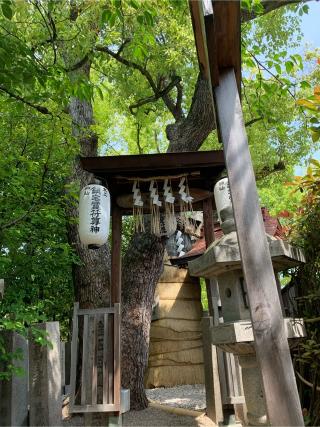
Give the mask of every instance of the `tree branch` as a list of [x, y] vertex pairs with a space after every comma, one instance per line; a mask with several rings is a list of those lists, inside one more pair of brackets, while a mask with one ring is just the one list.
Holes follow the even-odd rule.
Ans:
[[171, 91], [174, 87], [178, 85], [181, 80], [181, 78], [177, 76], [167, 85], [167, 87], [162, 90], [158, 91], [152, 96], [147, 97], [142, 99], [138, 101], [134, 104], [131, 104], [129, 107], [130, 113], [135, 114], [133, 110], [139, 108], [139, 107], [151, 102], [157, 101], [158, 99], [162, 98]]
[[89, 53], [87, 53], [84, 57], [69, 68], [67, 68], [63, 69], [67, 72], [75, 71], [76, 70], [80, 68], [88, 61], [89, 57]]
[[273, 167], [266, 166], [256, 173], [256, 177], [258, 180], [266, 177], [274, 173], [284, 171], [286, 168], [286, 166], [284, 162], [280, 160], [279, 162], [273, 165]]
[[0, 85], [0, 91], [4, 92], [5, 93], [10, 97], [27, 105], [33, 108], [42, 114], [47, 115], [51, 115], [52, 117], [52, 114], [46, 107], [35, 104], [32, 103], [26, 100], [22, 97], [18, 95], [14, 94], [14, 93], [7, 89], [2, 85]]
[[245, 127], [248, 127], [259, 121], [263, 120], [265, 118], [262, 116], [260, 117], [254, 118], [245, 123]]
[[122, 45], [118, 51], [119, 52], [115, 52], [110, 49], [106, 46], [96, 45], [95, 50], [101, 52], [107, 53], [108, 54], [119, 62], [126, 66], [137, 70], [146, 78], [154, 92], [155, 94], [157, 91], [157, 87], [150, 73], [142, 66], [141, 65], [129, 60], [125, 59], [124, 57], [120, 56], [120, 54], [123, 48], [122, 49]]
[[305, 3], [311, 0], [262, 0], [262, 5], [264, 9], [264, 10], [262, 14], [257, 14], [253, 11], [244, 10], [244, 8], [241, 12], [241, 20], [242, 22], [246, 22], [254, 19], [262, 15], [264, 15], [271, 12], [272, 11], [284, 6], [291, 5], [299, 3]]
[[[130, 39], [126, 39], [119, 48], [117, 52], [115, 52], [106, 46], [96, 45], [95, 50], [101, 52], [107, 53], [108, 54], [119, 62], [126, 66], [137, 70], [146, 78], [154, 94], [153, 96], [147, 97], [128, 107], [133, 115], [133, 110], [141, 106], [159, 99], [161, 97], [175, 119], [179, 121], [183, 116], [181, 105], [182, 99], [182, 85], [179, 85], [182, 79], [176, 75], [167, 86], [167, 87], [160, 91], [161, 83], [161, 79], [158, 85], [156, 83], [147, 69], [134, 61], [129, 60], [120, 55], [126, 44], [130, 42]], [[172, 100], [168, 94], [176, 86], [178, 92], [176, 105]]]

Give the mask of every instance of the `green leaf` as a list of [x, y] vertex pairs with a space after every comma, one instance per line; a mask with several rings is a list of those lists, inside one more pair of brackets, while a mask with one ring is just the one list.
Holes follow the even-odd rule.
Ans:
[[137, 18], [136, 17], [138, 23], [142, 25], [144, 25], [145, 21], [144, 15], [138, 15]]
[[97, 90], [97, 91], [101, 100], [105, 99], [104, 98], [103, 93], [100, 87], [98, 86], [97, 85], [95, 89]]
[[133, 53], [134, 57], [139, 60], [143, 60], [144, 58], [144, 53], [142, 47], [138, 45], [134, 48]]
[[248, 57], [247, 57], [244, 62], [245, 62], [246, 65], [250, 68], [254, 68], [256, 67], [256, 63], [255, 62], [252, 58]]
[[313, 142], [317, 142], [320, 138], [320, 131], [314, 132], [315, 131], [311, 131], [311, 137]]
[[282, 73], [281, 66], [279, 64], [275, 64], [275, 68], [278, 74], [280, 75]]
[[129, 3], [130, 6], [137, 10], [138, 8], [139, 10], [139, 3], [135, 0], [130, 0]]
[[1, 4], [1, 8], [4, 16], [9, 20], [11, 20], [13, 16], [13, 12], [11, 6], [11, 2], [7, 1], [6, 1]]
[[101, 20], [103, 25], [104, 24], [106, 23], [111, 27], [113, 27], [115, 23], [117, 15], [110, 10], [111, 9], [107, 9], [102, 12]]
[[305, 4], [306, 5], [303, 5], [302, 9], [305, 14], [306, 12], [306, 15], [309, 11], [309, 6]]
[[300, 87], [303, 89], [307, 89], [311, 88], [311, 86], [309, 82], [307, 81], [301, 81], [300, 83]]
[[147, 9], [144, 13], [144, 15], [145, 21], [147, 25], [153, 26], [154, 22], [153, 16]]
[[286, 61], [285, 63], [285, 67], [288, 74], [290, 74], [294, 67], [294, 63], [291, 61]]
[[318, 111], [318, 109], [316, 105], [312, 102], [308, 100], [304, 99], [300, 99], [296, 101], [296, 104], [303, 107], [313, 111]]

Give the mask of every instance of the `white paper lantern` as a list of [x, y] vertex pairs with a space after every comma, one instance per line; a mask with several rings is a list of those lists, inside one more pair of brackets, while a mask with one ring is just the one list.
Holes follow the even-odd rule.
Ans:
[[228, 178], [223, 178], [217, 182], [214, 188], [214, 196], [219, 220], [221, 223], [220, 211], [228, 207], [232, 208], [232, 204], [229, 186], [229, 183]]
[[105, 244], [108, 240], [110, 219], [110, 195], [108, 190], [104, 186], [93, 184], [92, 185], [88, 185], [81, 190], [79, 206], [79, 234], [82, 244], [91, 249], [95, 249]]

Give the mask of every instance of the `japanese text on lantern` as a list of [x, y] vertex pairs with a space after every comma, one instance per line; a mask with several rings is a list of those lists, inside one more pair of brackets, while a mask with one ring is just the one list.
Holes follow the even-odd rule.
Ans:
[[91, 218], [90, 231], [94, 233], [98, 233], [100, 230], [100, 219], [101, 211], [100, 207], [101, 197], [100, 188], [95, 186], [92, 190], [91, 209], [90, 214]]

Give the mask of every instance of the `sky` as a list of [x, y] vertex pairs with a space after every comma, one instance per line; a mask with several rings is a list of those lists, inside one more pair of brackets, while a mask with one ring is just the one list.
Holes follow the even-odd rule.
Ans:
[[[317, 47], [320, 48], [320, 1], [312, 1], [307, 3], [309, 6], [309, 12], [307, 15], [303, 15], [302, 20], [302, 31], [304, 35], [303, 43], [311, 46], [315, 48]], [[301, 165], [296, 167], [295, 171], [295, 175], [303, 175], [306, 169], [306, 165]], [[312, 157], [320, 160], [320, 149], [316, 153], [312, 154]]]

